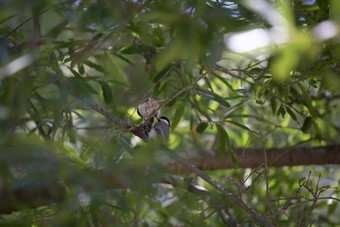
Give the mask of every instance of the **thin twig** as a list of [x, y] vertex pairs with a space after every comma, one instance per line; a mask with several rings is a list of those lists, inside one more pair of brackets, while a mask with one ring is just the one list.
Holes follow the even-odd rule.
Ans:
[[175, 94], [170, 98], [164, 102], [157, 108], [156, 108], [152, 114], [150, 114], [149, 118], [146, 120], [150, 120], [155, 114], [160, 109], [169, 103], [173, 100], [178, 96], [191, 88], [199, 81], [205, 77], [208, 74], [215, 70], [210, 70], [206, 72], [201, 76], [195, 80], [190, 84], [187, 86], [183, 88]]
[[135, 208], [134, 218], [133, 227], [138, 227], [139, 219], [140, 212], [141, 208], [141, 206], [137, 201], [136, 210]]
[[234, 202], [249, 214], [250, 214], [255, 221], [262, 224], [264, 226], [272, 226], [268, 221], [254, 210], [248, 206], [245, 202], [230, 192], [228, 191], [221, 185], [207, 175], [201, 171], [184, 159], [183, 159], [170, 150], [166, 150], [169, 154], [170, 157], [173, 157], [182, 164], [204, 180], [213, 187], [219, 191], [224, 195]]
[[[261, 131], [260, 132], [261, 138], [263, 146], [264, 158], [264, 164], [265, 172], [264, 170], [266, 185], [266, 190], [267, 204], [269, 215], [272, 215], [271, 205], [269, 193], [269, 182], [268, 173], [267, 158], [266, 147], [263, 135]], [[277, 226], [277, 225], [274, 218], [272, 216], [271, 218], [273, 225]]]

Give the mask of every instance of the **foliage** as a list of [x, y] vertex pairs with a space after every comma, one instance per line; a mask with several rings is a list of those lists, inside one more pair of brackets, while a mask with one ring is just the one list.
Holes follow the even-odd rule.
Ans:
[[[340, 46], [339, 38], [340, 6], [339, 1], [202, 1], [196, 0], [172, 1], [46, 0], [1, 0], [0, 16], [0, 198], [20, 198], [0, 207], [17, 211], [1, 215], [0, 223], [15, 225], [110, 225], [125, 226], [139, 223], [145, 225], [177, 225], [208, 226], [223, 225], [220, 210], [225, 207], [237, 222], [249, 225], [255, 222], [247, 213], [201, 180], [183, 175], [208, 189], [209, 195], [193, 193], [185, 188], [160, 184], [166, 171], [161, 162], [169, 158], [156, 142], [144, 143], [123, 127], [110, 121], [92, 109], [91, 103], [96, 103], [131, 125], [143, 123], [136, 113], [136, 106], [145, 98], [152, 95], [168, 100], [161, 112], [173, 122], [168, 147], [176, 153], [216, 148], [223, 157], [227, 148], [235, 166], [233, 170], [211, 171], [209, 175], [230, 191], [239, 196], [260, 214], [273, 216], [271, 221], [280, 225], [291, 223], [302, 225], [340, 225], [335, 215], [340, 207], [331, 197], [339, 198], [339, 175], [335, 166], [270, 168], [256, 171], [238, 169], [234, 148], [256, 147], [273, 148], [291, 147], [296, 144], [315, 146], [338, 143], [340, 137], [339, 78]], [[327, 192], [316, 197], [312, 190]], [[34, 201], [19, 195], [30, 195]], [[35, 198], [37, 190], [43, 196]]]

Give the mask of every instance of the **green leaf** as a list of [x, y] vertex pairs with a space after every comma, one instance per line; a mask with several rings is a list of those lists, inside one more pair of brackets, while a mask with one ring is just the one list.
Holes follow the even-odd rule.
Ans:
[[104, 73], [104, 71], [103, 67], [99, 65], [88, 60], [85, 60], [83, 63], [88, 66], [95, 69], [100, 72]]
[[313, 121], [312, 123], [316, 136], [316, 137], [320, 142], [321, 138], [321, 132], [320, 128], [319, 128], [317, 123], [315, 122], [317, 121]]
[[248, 97], [243, 96], [233, 96], [231, 97], [227, 97], [223, 99], [226, 100], [231, 100], [244, 99]]
[[174, 130], [178, 124], [185, 110], [185, 104], [183, 103], [181, 103], [176, 109], [175, 115], [173, 121], [172, 119], [171, 129]]
[[215, 77], [213, 78], [216, 78], [226, 85], [230, 90], [234, 90], [233, 89], [232, 85], [229, 84], [226, 78], [224, 78], [217, 73], [215, 72], [210, 73]]
[[74, 76], [79, 77], [81, 77], [81, 75], [73, 69], [71, 68], [69, 68], [70, 70], [74, 75]]
[[241, 106], [242, 106], [245, 101], [243, 101], [239, 103], [230, 108], [223, 116], [222, 119], [226, 119], [227, 118], [236, 110]]
[[234, 121], [228, 121], [230, 120], [226, 121], [226, 122], [236, 125], [236, 126], [246, 130], [253, 133], [255, 131], [253, 131], [246, 126], [241, 124], [241, 123]]
[[302, 128], [301, 126], [301, 131], [305, 133], [307, 133], [310, 129], [312, 125], [313, 118], [310, 116], [308, 116], [304, 121]]
[[130, 65], [134, 65], [133, 64], [130, 60], [123, 56], [119, 54], [113, 53], [113, 54], [124, 61]]
[[217, 136], [218, 144], [218, 152], [220, 157], [221, 157], [225, 154], [226, 150], [227, 145], [228, 146], [228, 150], [231, 157], [233, 163], [236, 168], [238, 168], [238, 160], [237, 160], [235, 151], [232, 146], [230, 141], [229, 136], [225, 129], [221, 125], [217, 124], [216, 126], [217, 128], [218, 138]]
[[297, 84], [299, 87], [306, 102], [306, 105], [309, 110], [312, 117], [317, 118], [317, 116], [314, 108], [312, 104], [312, 101], [309, 94], [308, 94], [303, 86], [299, 81]]
[[34, 112], [35, 116], [33, 117], [37, 118], [38, 121], [41, 122], [41, 118], [39, 113], [36, 107], [31, 100], [32, 99], [28, 99], [28, 104], [29, 102], [30, 106]]
[[265, 69], [261, 68], [251, 68], [249, 71], [248, 69], [248, 73], [251, 75], [259, 75], [263, 74], [264, 71], [265, 73]]
[[340, 133], [340, 128], [338, 126], [331, 122], [327, 120], [324, 121], [331, 126], [331, 127], [337, 131], [337, 133]]
[[78, 66], [78, 70], [81, 75], [83, 75], [85, 73], [84, 66], [83, 64], [79, 64]]
[[227, 144], [228, 146], [228, 150], [230, 155], [235, 168], [238, 168], [239, 166], [238, 160], [237, 160], [235, 151], [230, 141], [229, 136], [227, 132], [225, 132]]
[[226, 107], [230, 107], [229, 103], [226, 101], [225, 100], [225, 99], [213, 92], [201, 90], [202, 89], [193, 89], [194, 93], [195, 93], [203, 97], [205, 97], [209, 99], [213, 100]]
[[205, 77], [203, 78], [209, 88], [213, 93], [214, 91], [214, 90], [209, 79], [210, 78]]
[[206, 122], [201, 122], [197, 125], [196, 129], [197, 133], [201, 134], [205, 133], [204, 132], [207, 128], [209, 124]]
[[117, 64], [117, 59], [110, 55], [104, 54], [102, 55], [95, 56], [98, 60], [103, 66], [102, 68], [104, 72], [105, 72], [105, 76], [109, 76], [107, 74], [109, 74], [111, 78], [108, 82], [112, 82], [119, 85], [128, 87], [129, 85], [129, 81], [127, 80], [127, 76], [125, 72], [120, 65]]
[[282, 118], [285, 118], [286, 111], [284, 106], [282, 105], [281, 105], [278, 110], [277, 112], [277, 116], [280, 115], [281, 115]]
[[241, 93], [241, 94], [249, 96], [254, 97], [253, 93], [246, 89], [237, 89], [232, 91], [235, 91], [233, 92]]
[[97, 91], [92, 88], [89, 84], [85, 82], [83, 78], [77, 76], [75, 77], [67, 78], [66, 81], [67, 86], [75, 91], [80, 95], [86, 96], [90, 96], [90, 94], [97, 94]]
[[155, 76], [153, 80], [153, 82], [157, 82], [167, 76], [171, 71], [173, 67], [173, 65], [171, 65], [165, 69], [161, 71], [157, 74]]
[[293, 120], [297, 121], [297, 118], [293, 111], [292, 111], [290, 107], [286, 106], [285, 108], [286, 110]]
[[155, 53], [157, 52], [156, 49], [150, 46], [148, 46], [141, 44], [140, 45], [136, 44], [134, 45], [133, 45], [129, 47], [128, 47], [121, 52], [121, 53], [126, 54], [137, 54], [147, 52]]
[[106, 82], [100, 81], [98, 82], [101, 84], [101, 88], [103, 93], [104, 100], [106, 104], [111, 104], [112, 100], [112, 92], [111, 88]]
[[272, 112], [273, 116], [277, 115], [276, 114], [277, 106], [276, 98], [274, 97], [272, 97], [270, 101]]
[[193, 126], [193, 124], [194, 118], [192, 114], [191, 113], [190, 120], [190, 134]]
[[225, 129], [220, 125], [218, 124], [215, 126], [217, 127], [217, 131], [218, 135], [217, 134], [218, 146], [218, 153], [220, 157], [224, 156], [224, 155], [226, 151], [227, 141], [227, 137]]

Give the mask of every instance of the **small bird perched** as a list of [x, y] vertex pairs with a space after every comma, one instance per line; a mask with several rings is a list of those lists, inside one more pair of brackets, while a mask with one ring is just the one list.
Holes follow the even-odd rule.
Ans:
[[158, 122], [155, 123], [152, 127], [148, 135], [149, 137], [155, 139], [160, 138], [164, 140], [168, 140], [170, 132], [170, 122], [168, 118], [164, 117], [160, 117], [159, 119], [158, 117]]
[[160, 102], [163, 101], [163, 100], [157, 97], [150, 97], [146, 99], [137, 107], [137, 112], [139, 116], [140, 116], [144, 119], [148, 119], [154, 112], [154, 117], [158, 118], [158, 117], [160, 113], [160, 108], [155, 114], [155, 110], [160, 107]]

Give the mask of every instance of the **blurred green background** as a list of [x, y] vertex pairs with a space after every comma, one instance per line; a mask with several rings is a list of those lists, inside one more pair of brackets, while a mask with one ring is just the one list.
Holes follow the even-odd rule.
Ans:
[[[239, 196], [262, 215], [273, 214], [273, 221], [279, 225], [295, 225], [332, 226], [340, 225], [340, 219], [334, 215], [340, 212], [339, 202], [332, 199], [321, 199], [314, 203], [312, 194], [307, 187], [299, 188], [299, 180], [311, 174], [309, 185], [315, 188], [320, 177], [319, 187], [331, 185], [321, 197], [339, 198], [339, 166], [306, 166], [270, 168], [268, 175], [272, 211], [268, 211], [265, 176], [253, 171], [248, 180], [251, 169], [239, 169], [234, 148], [286, 148], [297, 144], [311, 147], [339, 143], [340, 135], [340, 0], [207, 1], [193, 0], [175, 1], [62, 0], [0, 0], [0, 224], [14, 226], [217, 226], [225, 225], [218, 211], [224, 207], [237, 222], [247, 226], [254, 224], [254, 220], [238, 206], [230, 202], [203, 181], [188, 173], [181, 176], [207, 188], [210, 196], [193, 193], [183, 188], [161, 183], [166, 171], [160, 160], [167, 159], [156, 142], [145, 143], [88, 106], [86, 102], [95, 102], [131, 125], [143, 123], [135, 111], [138, 104], [150, 95], [167, 100], [205, 74], [203, 79], [162, 108], [162, 114], [171, 120], [171, 135], [167, 146], [177, 153], [215, 149], [223, 156], [227, 148], [234, 163], [235, 169], [208, 171], [208, 175]], [[277, 198], [292, 198], [298, 195], [298, 199], [284, 200], [278, 205]]]

